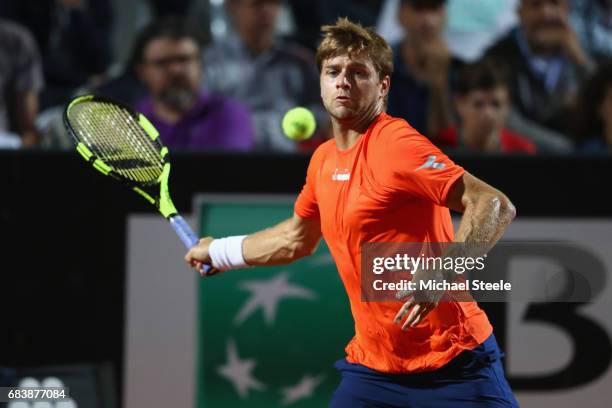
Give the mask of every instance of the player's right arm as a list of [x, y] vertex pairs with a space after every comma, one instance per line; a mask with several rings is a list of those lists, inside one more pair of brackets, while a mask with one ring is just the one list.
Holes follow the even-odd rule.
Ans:
[[188, 252], [185, 258], [188, 264], [200, 271], [202, 264], [209, 264], [217, 271], [244, 268], [250, 266], [262, 266], [287, 264], [313, 253], [321, 237], [320, 217], [316, 194], [316, 187], [318, 170], [326, 156], [325, 152], [332, 146], [325, 143], [314, 152], [308, 167], [306, 181], [295, 203], [294, 210], [294, 216], [272, 227], [247, 236], [238, 236], [215, 239], [208, 237], [204, 238]]
[[[303, 218], [294, 213], [292, 217], [272, 227], [247, 236], [242, 242], [242, 256], [247, 266], [261, 266], [287, 264], [313, 253], [316, 248], [321, 237], [320, 222], [318, 218]], [[215, 238], [205, 237], [200, 240], [199, 244], [190, 249], [185, 258], [189, 265], [199, 270], [202, 264], [212, 264], [209, 248]]]
[[301, 258], [312, 254], [316, 249], [321, 237], [320, 222], [318, 218], [303, 219], [294, 213], [293, 217], [284, 221], [273, 227], [247, 236], [243, 243], [243, 254], [247, 263], [252, 266], [274, 265], [285, 264], [289, 263]]

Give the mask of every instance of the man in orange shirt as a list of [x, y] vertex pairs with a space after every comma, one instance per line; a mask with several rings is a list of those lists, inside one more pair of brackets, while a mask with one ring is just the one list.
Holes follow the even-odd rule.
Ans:
[[[443, 293], [423, 290], [401, 293], [405, 301], [371, 302], [361, 300], [361, 268], [362, 244], [373, 242], [452, 242], [479, 243], [482, 253], [469, 256], [481, 256], [497, 242], [515, 214], [514, 207], [504, 194], [464, 171], [403, 120], [391, 117], [384, 112], [393, 68], [391, 50], [386, 42], [372, 30], [341, 19], [335, 25], [323, 27], [324, 38], [317, 52], [322, 101], [331, 118], [334, 138], [323, 144], [313, 154], [307, 173], [306, 182], [296, 202], [293, 217], [271, 228], [246, 236], [236, 236], [217, 239], [206, 237], [186, 254], [186, 262], [200, 270], [204, 262], [219, 271], [253, 266], [285, 264], [311, 254], [322, 236], [327, 242], [349, 297], [356, 333], [346, 349], [347, 357], [335, 365], [342, 373], [342, 381], [332, 400], [331, 407], [518, 407], [503, 374], [501, 356], [486, 315], [474, 302], [440, 301]], [[413, 277], [415, 283], [443, 277], [436, 271], [417, 270]], [[465, 214], [454, 238], [449, 208]]]

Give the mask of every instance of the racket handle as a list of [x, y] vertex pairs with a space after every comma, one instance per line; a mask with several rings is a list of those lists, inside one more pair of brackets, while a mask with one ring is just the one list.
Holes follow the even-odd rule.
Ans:
[[[169, 218], [169, 222], [176, 233], [187, 248], [189, 249], [198, 244], [199, 240], [198, 238], [191, 228], [183, 218], [181, 215], [176, 215]], [[209, 273], [211, 269], [211, 265], [203, 264], [202, 267], [202, 271], [205, 275]]]

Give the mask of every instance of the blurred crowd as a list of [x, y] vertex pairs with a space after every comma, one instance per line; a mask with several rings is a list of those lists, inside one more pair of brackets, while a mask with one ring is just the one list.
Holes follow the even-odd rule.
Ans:
[[[366, 26], [375, 26], [394, 48], [394, 66], [387, 112], [404, 119], [446, 151], [488, 152], [526, 154], [612, 151], [612, 0], [175, 0], [171, 2], [159, 0], [1, 0], [0, 5], [0, 148], [69, 148], [72, 144], [61, 123], [64, 104], [76, 95], [93, 92], [127, 103], [144, 113], [160, 131], [164, 143], [173, 149], [287, 152], [310, 151], [329, 137], [329, 123], [319, 97], [318, 74], [314, 58], [320, 27], [345, 16]], [[280, 123], [285, 112], [296, 105], [310, 108], [317, 119], [317, 131], [311, 140], [298, 143], [283, 137]]]

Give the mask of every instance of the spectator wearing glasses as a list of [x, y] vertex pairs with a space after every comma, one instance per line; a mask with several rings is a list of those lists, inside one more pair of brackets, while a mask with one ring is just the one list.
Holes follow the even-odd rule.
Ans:
[[153, 23], [144, 29], [137, 38], [135, 59], [137, 75], [149, 91], [150, 96], [138, 104], [137, 108], [150, 119], [159, 131], [163, 142], [170, 147], [186, 149], [228, 150], [247, 151], [253, 147], [253, 133], [249, 112], [243, 105], [226, 97], [209, 93], [202, 89], [202, 58], [199, 37], [183, 20], [171, 17]]

